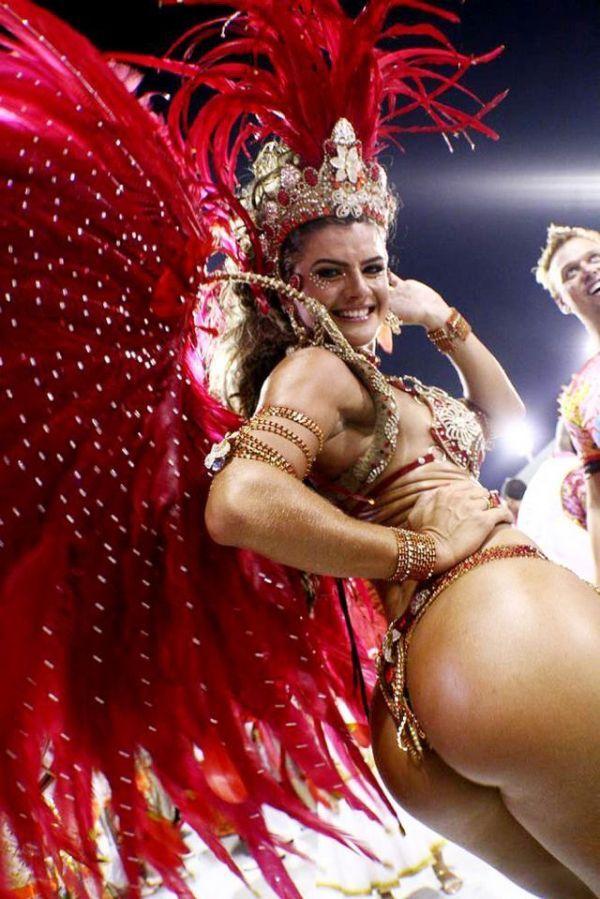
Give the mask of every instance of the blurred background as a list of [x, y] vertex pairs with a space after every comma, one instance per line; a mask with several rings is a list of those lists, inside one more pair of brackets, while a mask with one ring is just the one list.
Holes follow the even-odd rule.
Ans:
[[[471, 71], [467, 83], [486, 101], [507, 88], [510, 95], [486, 120], [501, 134], [497, 143], [478, 136], [474, 150], [463, 140], [455, 141], [452, 154], [439, 135], [405, 135], [404, 152], [390, 151], [383, 157], [403, 202], [392, 247], [395, 269], [400, 276], [420, 279], [430, 284], [470, 320], [476, 332], [500, 358], [528, 406], [527, 424], [499, 441], [483, 467], [483, 480], [489, 487], [498, 487], [504, 478], [519, 471], [552, 437], [556, 421], [556, 399], [561, 387], [589, 354], [584, 331], [575, 319], [560, 314], [549, 296], [535, 282], [531, 273], [550, 222], [600, 227], [600, 4], [599, 0], [447, 0], [438, 3], [461, 14], [461, 25], [442, 26], [462, 52], [480, 54], [502, 43], [506, 47], [499, 60]], [[82, 31], [101, 49], [160, 53], [191, 24], [227, 10], [226, 6], [159, 7], [156, 0], [131, 0], [125, 4], [107, 0], [52, 0], [41, 3]], [[457, 392], [459, 383], [450, 364], [432, 348], [421, 329], [405, 329], [385, 366]], [[356, 0], [343, 0], [352, 15], [362, 6]]]

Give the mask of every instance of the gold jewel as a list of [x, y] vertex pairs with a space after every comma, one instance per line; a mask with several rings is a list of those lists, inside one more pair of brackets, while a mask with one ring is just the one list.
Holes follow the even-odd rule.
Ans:
[[323, 431], [317, 423], [300, 411], [283, 406], [270, 406], [258, 412], [253, 418], [246, 421], [238, 431], [229, 433], [219, 442], [214, 444], [205, 459], [204, 465], [212, 475], [216, 474], [234, 457], [263, 461], [297, 477], [295, 470], [282, 454], [252, 434], [254, 430], [274, 433], [287, 439], [299, 448], [304, 455], [307, 463], [307, 470], [304, 477], [308, 475], [315, 458], [302, 438], [284, 425], [270, 419], [279, 417], [292, 421], [310, 431], [318, 441], [318, 453], [322, 451], [324, 443]]
[[319, 425], [312, 419], [300, 411], [283, 406], [270, 406], [259, 411], [258, 415], [263, 416], [272, 416], [286, 419], [302, 426], [311, 432], [317, 438], [318, 444], [318, 454], [323, 450], [324, 442], [324, 437], [323, 432]]
[[447, 865], [443, 856], [443, 850], [441, 844], [432, 848], [432, 853], [433, 859], [432, 868], [440, 884], [442, 891], [445, 895], [454, 895], [460, 891], [464, 884], [463, 880]]
[[260, 416], [256, 416], [251, 419], [245, 427], [254, 431], [256, 430], [274, 434], [287, 440], [294, 444], [303, 454], [306, 460], [307, 466], [307, 470], [304, 476], [307, 476], [311, 468], [315, 458], [311, 453], [309, 448], [305, 442], [295, 432], [278, 422], [267, 419], [266, 421]]
[[451, 354], [455, 348], [455, 341], [459, 340], [464, 342], [471, 331], [471, 327], [457, 309], [452, 308], [450, 316], [444, 326], [427, 332], [427, 336], [440, 352], [444, 354]]
[[403, 322], [398, 318], [395, 313], [389, 310], [385, 317], [385, 322], [389, 327], [393, 335], [398, 336], [401, 332]]
[[470, 325], [457, 309], [453, 309], [449, 320], [446, 326], [449, 335], [464, 342], [472, 330]]
[[301, 159], [280, 140], [270, 141], [263, 147], [253, 165], [254, 180], [242, 191], [240, 199], [258, 229], [263, 253], [272, 270], [276, 270], [281, 245], [290, 232], [305, 222], [328, 216], [359, 219], [364, 215], [387, 228], [393, 216], [396, 204], [387, 186], [387, 177], [383, 168], [375, 161], [367, 163], [363, 159], [361, 143], [357, 138], [353, 127], [347, 119], [340, 118], [335, 125], [329, 139], [324, 142], [322, 163], [318, 169], [303, 163]]
[[496, 490], [490, 490], [488, 493], [487, 510], [499, 507], [502, 501], [499, 492]]
[[309, 330], [299, 316], [293, 301], [283, 298], [281, 304], [283, 310], [287, 316], [299, 346], [308, 345], [310, 336]]
[[393, 351], [393, 335], [400, 335], [402, 322], [393, 312], [389, 311], [386, 316], [383, 323], [379, 327], [376, 337], [377, 342], [383, 351], [389, 354]]
[[233, 442], [236, 434], [228, 433], [222, 440], [213, 444], [209, 452], [204, 459], [204, 466], [211, 475], [217, 474], [228, 462], [233, 449]]
[[393, 352], [393, 335], [391, 329], [385, 320], [379, 327], [376, 334], [376, 343], [383, 351], [389, 354]]
[[410, 562], [410, 549], [405, 530], [393, 527], [392, 530], [396, 540], [397, 556], [394, 571], [387, 581], [399, 583], [407, 579]]
[[[316, 272], [311, 272], [308, 277], [318, 289], [324, 290], [331, 286], [332, 282], [329, 280], [323, 277]], [[340, 275], [341, 277], [345, 277], [345, 272], [341, 272]]]
[[419, 581], [427, 580], [432, 576], [436, 561], [436, 549], [434, 537], [426, 533], [418, 534], [413, 531], [392, 527], [397, 544], [397, 557], [395, 569], [388, 581], [396, 583], [402, 582], [408, 579]]
[[240, 458], [264, 462], [295, 477], [296, 473], [293, 467], [282, 454], [248, 432], [245, 427], [238, 432], [238, 436], [233, 449], [232, 458]]

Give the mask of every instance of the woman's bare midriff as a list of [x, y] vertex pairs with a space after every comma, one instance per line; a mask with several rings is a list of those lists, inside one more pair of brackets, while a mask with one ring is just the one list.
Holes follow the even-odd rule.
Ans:
[[[452, 482], [467, 480], [475, 484], [479, 483], [466, 472], [449, 461], [435, 461], [416, 469], [394, 483], [377, 498], [369, 516], [372, 522], [389, 526], [406, 527], [411, 509], [421, 495]], [[403, 613], [417, 586], [416, 582], [407, 582], [399, 585], [384, 584], [381, 593], [388, 619], [392, 620]], [[504, 544], [512, 545], [525, 544], [536, 547], [535, 542], [516, 527], [508, 524], [498, 524], [480, 547], [484, 548]], [[487, 499], [489, 491], [480, 484], [483, 500]], [[395, 459], [386, 472], [387, 476], [393, 468]]]

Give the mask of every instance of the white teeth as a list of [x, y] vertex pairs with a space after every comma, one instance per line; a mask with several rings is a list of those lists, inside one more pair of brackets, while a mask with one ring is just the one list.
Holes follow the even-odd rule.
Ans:
[[362, 321], [368, 319], [372, 310], [369, 308], [365, 309], [343, 310], [336, 310], [334, 314], [338, 317], [350, 320]]

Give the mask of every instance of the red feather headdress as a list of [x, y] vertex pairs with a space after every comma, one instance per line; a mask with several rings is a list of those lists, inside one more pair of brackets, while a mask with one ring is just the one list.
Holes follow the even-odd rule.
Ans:
[[[186, 46], [184, 61], [170, 60], [161, 64], [185, 79], [171, 107], [169, 125], [195, 159], [203, 179], [218, 184], [231, 196], [239, 196], [240, 159], [255, 156], [255, 144], [273, 138], [254, 162], [254, 178], [243, 190], [238, 210], [248, 229], [254, 249], [253, 269], [262, 269], [261, 258], [272, 268], [282, 241], [293, 228], [310, 219], [332, 214], [344, 217], [365, 214], [386, 226], [394, 207], [377, 155], [403, 132], [438, 132], [447, 137], [477, 132], [496, 139], [497, 135], [482, 119], [505, 96], [501, 93], [485, 104], [461, 82], [469, 67], [494, 59], [503, 48], [475, 57], [459, 52], [439, 29], [430, 23], [402, 24], [394, 14], [402, 7], [457, 23], [457, 15], [420, 0], [370, 0], [356, 19], [346, 15], [339, 0], [231, 0], [237, 14], [193, 28], [175, 47]], [[215, 92], [195, 115], [193, 99], [200, 87]], [[210, 47], [219, 29], [223, 40]], [[202, 5], [206, 0], [187, 0]]]

